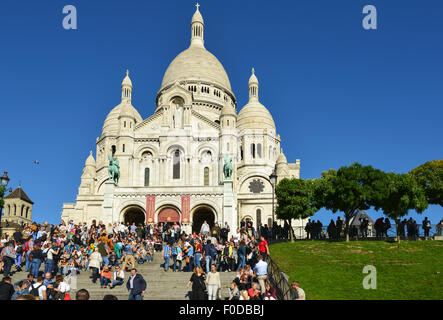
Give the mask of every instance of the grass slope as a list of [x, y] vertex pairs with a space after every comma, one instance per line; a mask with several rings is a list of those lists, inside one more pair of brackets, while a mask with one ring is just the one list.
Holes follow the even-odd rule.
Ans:
[[[295, 280], [300, 282], [300, 286], [305, 290], [307, 299], [312, 300], [337, 300], [348, 299], [359, 300], [370, 299], [374, 300], [407, 299], [443, 299], [443, 241], [404, 241], [399, 244], [379, 241], [339, 242], [312, 241], [306, 242], [301, 241], [293, 243], [286, 242], [270, 245], [270, 254], [282, 271], [289, 275], [289, 281]], [[377, 275], [377, 289], [367, 290], [363, 288], [363, 278], [368, 275], [362, 273], [364, 265], [372, 265], [376, 267]]]

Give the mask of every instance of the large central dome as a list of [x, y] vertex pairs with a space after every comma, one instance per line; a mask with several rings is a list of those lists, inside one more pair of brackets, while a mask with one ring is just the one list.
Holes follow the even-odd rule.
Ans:
[[161, 87], [161, 90], [167, 86], [173, 84], [178, 81], [196, 82], [204, 82], [218, 86], [231, 93], [231, 85], [227, 74], [223, 66], [217, 58], [204, 47], [204, 23], [203, 18], [198, 9], [198, 4], [197, 9], [192, 18], [191, 25], [191, 42], [190, 47], [182, 52], [171, 62], [164, 75]]
[[162, 88], [177, 81], [184, 80], [192, 80], [206, 82], [218, 85], [231, 92], [231, 85], [227, 74], [223, 66], [215, 56], [204, 48], [204, 47], [191, 44], [189, 48], [180, 53], [170, 64], [165, 73], [162, 83]]

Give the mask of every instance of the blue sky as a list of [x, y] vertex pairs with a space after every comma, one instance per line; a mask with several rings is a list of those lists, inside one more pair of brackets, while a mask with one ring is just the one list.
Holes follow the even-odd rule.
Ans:
[[[437, 0], [410, 1], [310, 0], [288, 1], [218, 1], [200, 0], [200, 9], [205, 20], [205, 47], [219, 58], [228, 73], [239, 109], [247, 103], [249, 71], [254, 67], [260, 82], [260, 99], [273, 115], [285, 154], [290, 162], [301, 159], [301, 178], [315, 178], [321, 176], [321, 171], [346, 165], [356, 161], [387, 171], [403, 173], [429, 160], [442, 159], [443, 77], [442, 2]], [[155, 97], [167, 66], [177, 54], [188, 47], [190, 36], [190, 21], [195, 9], [195, 1], [181, 0], [168, 1], [60, 0], [42, 1], [20, 0], [2, 0], [0, 4], [1, 128], [0, 171], [8, 171], [14, 189], [19, 183], [34, 202], [33, 215], [34, 220], [59, 223], [63, 202], [75, 202], [85, 158], [93, 151], [107, 113], [120, 102], [120, 85], [126, 69], [130, 70], [134, 86], [133, 103], [144, 119], [155, 110]], [[368, 4], [376, 5], [378, 15], [378, 30], [364, 30], [362, 26], [362, 8]], [[78, 12], [78, 30], [68, 30], [62, 28], [63, 6], [74, 4]], [[420, 220], [426, 215], [434, 222], [443, 218], [442, 207], [431, 206]], [[314, 218], [327, 222], [332, 215], [322, 210]], [[34, 159], [40, 160], [39, 166], [33, 163]], [[374, 218], [382, 213], [371, 213]]]

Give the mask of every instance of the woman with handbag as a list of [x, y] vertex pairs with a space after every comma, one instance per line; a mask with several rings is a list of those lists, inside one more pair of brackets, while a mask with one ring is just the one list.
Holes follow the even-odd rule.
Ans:
[[192, 293], [191, 300], [204, 300], [205, 296], [206, 285], [205, 284], [205, 275], [202, 268], [198, 266], [196, 266], [192, 275], [187, 285], [188, 289], [192, 282]]

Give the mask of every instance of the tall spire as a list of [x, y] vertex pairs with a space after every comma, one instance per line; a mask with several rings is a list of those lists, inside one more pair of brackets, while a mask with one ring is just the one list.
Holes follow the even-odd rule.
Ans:
[[131, 79], [129, 77], [129, 70], [126, 71], [126, 76], [123, 80], [121, 87], [122, 87], [122, 103], [127, 103], [131, 104], [132, 94], [132, 88], [133, 88]]
[[252, 74], [250, 78], [248, 83], [249, 93], [249, 101], [254, 100], [258, 100], [258, 85], [259, 85], [257, 77], [255, 75], [255, 70], [256, 69], [252, 68]]
[[200, 5], [197, 2], [196, 6], [196, 10], [192, 18], [191, 25], [191, 46], [199, 46], [204, 47], [204, 21], [202, 16], [199, 10]]

